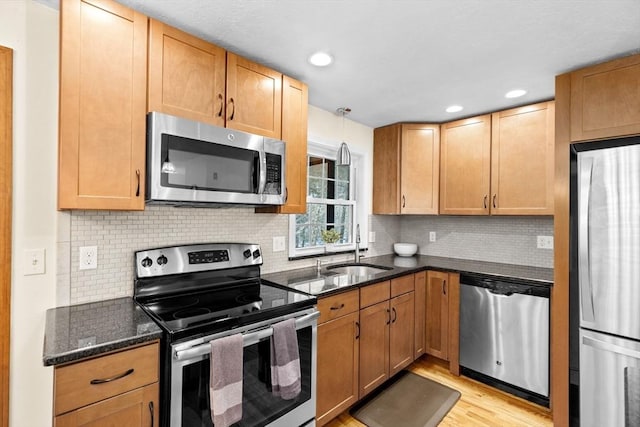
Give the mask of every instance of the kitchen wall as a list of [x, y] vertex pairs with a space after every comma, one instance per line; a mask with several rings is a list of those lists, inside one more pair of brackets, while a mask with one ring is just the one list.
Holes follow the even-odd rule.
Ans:
[[[63, 220], [58, 239], [57, 286], [57, 305], [73, 304], [133, 295], [133, 251], [155, 247], [202, 242], [247, 242], [260, 244], [263, 252], [263, 263], [262, 272], [266, 273], [280, 270], [315, 266], [316, 259], [288, 261], [288, 251], [273, 252], [273, 236], [288, 236], [289, 215], [265, 214], [255, 214], [253, 208], [221, 208], [217, 209], [185, 208], [176, 208], [168, 206], [151, 206], [140, 212], [98, 211], [75, 211], [62, 214]], [[316, 142], [338, 146], [340, 140], [348, 141], [351, 151], [364, 155], [365, 206], [371, 212], [370, 198], [372, 181], [372, 129], [349, 120], [345, 120], [344, 136], [341, 116], [311, 106], [309, 113], [309, 137]], [[98, 246], [98, 268], [93, 270], [79, 270], [78, 265], [79, 250], [80, 246]], [[325, 257], [322, 262], [342, 261], [349, 258], [348, 254]]]
[[[58, 217], [56, 209], [58, 90], [58, 11], [29, 0], [1, 0], [0, 5], [0, 45], [14, 49], [13, 154], [12, 252], [10, 367], [10, 392], [9, 425], [14, 426], [51, 426], [53, 380], [52, 369], [42, 365], [45, 310], [56, 305], [56, 240]], [[24, 276], [24, 251], [28, 249], [42, 249], [46, 251], [45, 274]]]

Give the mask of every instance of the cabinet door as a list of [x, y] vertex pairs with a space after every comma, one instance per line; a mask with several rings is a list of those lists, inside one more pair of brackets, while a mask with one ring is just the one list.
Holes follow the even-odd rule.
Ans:
[[282, 102], [282, 139], [286, 144], [286, 201], [284, 205], [256, 209], [256, 212], [276, 213], [299, 214], [306, 212], [307, 179], [307, 140], [308, 106], [308, 89], [305, 84], [283, 75]]
[[585, 68], [571, 73], [571, 141], [580, 141], [596, 139], [603, 139], [628, 135], [640, 134], [640, 55], [631, 56]]
[[358, 333], [358, 313], [355, 312], [319, 325], [317, 337], [317, 392], [316, 415], [318, 425], [323, 425], [346, 409], [358, 400], [358, 372], [359, 356]]
[[553, 194], [555, 131], [555, 111], [553, 101], [492, 113], [492, 128], [491, 149], [492, 153], [491, 172], [491, 205], [490, 209], [492, 214], [522, 215], [553, 215]]
[[390, 376], [394, 375], [408, 365], [414, 360], [414, 292], [409, 292], [398, 297], [392, 298], [390, 302], [391, 316], [389, 354]]
[[384, 301], [360, 310], [360, 334], [359, 397], [361, 398], [386, 381], [389, 377], [389, 327], [391, 316], [389, 305], [389, 300]]
[[282, 80], [282, 74], [227, 51], [227, 67], [226, 90], [227, 103], [226, 110], [226, 127], [281, 140]]
[[441, 126], [441, 169], [440, 192], [440, 214], [467, 215], [489, 215], [490, 173], [491, 115], [482, 116], [448, 123]]
[[400, 149], [401, 125], [391, 125], [374, 129], [373, 178], [373, 214], [400, 214]]
[[426, 352], [429, 354], [444, 360], [448, 360], [448, 273], [433, 271], [427, 271], [427, 277], [426, 300]]
[[226, 50], [155, 20], [150, 20], [149, 41], [149, 71], [148, 104], [149, 111], [157, 111], [219, 126], [224, 126]]
[[401, 214], [438, 214], [439, 192], [440, 137], [438, 125], [411, 124], [402, 126], [401, 159]]
[[414, 275], [415, 285], [414, 283], [415, 313], [414, 346], [414, 358], [417, 359], [425, 353], [425, 319], [426, 297], [426, 272], [422, 271]]
[[109, 426], [135, 426], [146, 427], [159, 425], [159, 410], [158, 399], [159, 393], [158, 382], [90, 405], [54, 418], [54, 427]]
[[143, 210], [144, 204], [147, 61], [147, 17], [114, 1], [66, 0], [61, 3], [60, 84], [58, 200], [58, 209], [104, 209]]

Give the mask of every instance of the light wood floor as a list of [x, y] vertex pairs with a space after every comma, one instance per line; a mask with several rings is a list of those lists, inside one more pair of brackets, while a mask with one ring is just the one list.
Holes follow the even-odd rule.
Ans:
[[[440, 424], [440, 427], [453, 427], [462, 426], [485, 427], [552, 427], [553, 423], [548, 409], [500, 391], [471, 379], [463, 376], [457, 377], [449, 373], [444, 363], [431, 357], [423, 356], [407, 368], [413, 372], [455, 389], [461, 393], [461, 397]], [[325, 426], [327, 427], [361, 427], [366, 426], [350, 416], [350, 412], [346, 411]]]

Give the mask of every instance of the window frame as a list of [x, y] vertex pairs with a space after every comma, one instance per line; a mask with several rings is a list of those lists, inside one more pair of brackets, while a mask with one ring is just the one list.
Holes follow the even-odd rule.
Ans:
[[[369, 229], [362, 215], [365, 210], [364, 201], [359, 195], [363, 194], [361, 183], [363, 176], [365, 155], [350, 148], [351, 154], [351, 161], [349, 177], [349, 200], [335, 199], [336, 205], [349, 205], [353, 208], [350, 238], [350, 243], [335, 244], [333, 252], [326, 252], [325, 245], [316, 246], [305, 248], [296, 248], [296, 214], [289, 215], [289, 259], [312, 256], [320, 256], [352, 251], [355, 251], [355, 242], [356, 226], [360, 223], [361, 233], [361, 249], [366, 248], [366, 239], [363, 235], [363, 230]], [[309, 139], [307, 153], [307, 169], [308, 167], [308, 157], [315, 156], [335, 160], [339, 144], [333, 143], [325, 143]], [[327, 199], [317, 199], [309, 196], [309, 175], [307, 170], [307, 182], [306, 186], [307, 196], [306, 203], [326, 203]]]

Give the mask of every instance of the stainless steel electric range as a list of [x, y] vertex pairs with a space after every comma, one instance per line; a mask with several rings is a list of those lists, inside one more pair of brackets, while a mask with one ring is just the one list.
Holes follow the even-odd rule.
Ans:
[[[258, 244], [212, 243], [149, 249], [136, 252], [134, 257], [136, 276], [134, 287], [134, 299], [158, 324], [164, 331], [161, 358], [161, 425], [165, 427], [212, 427], [209, 403], [209, 369], [210, 341], [239, 332], [243, 336], [243, 417], [237, 427], [314, 425], [315, 409], [317, 320], [319, 313], [314, 307], [317, 298], [288, 288], [264, 283], [260, 278], [262, 255]], [[269, 342], [272, 331], [271, 325], [290, 318], [295, 318], [301, 366], [302, 392], [294, 400], [283, 400], [270, 392], [270, 361]]]

